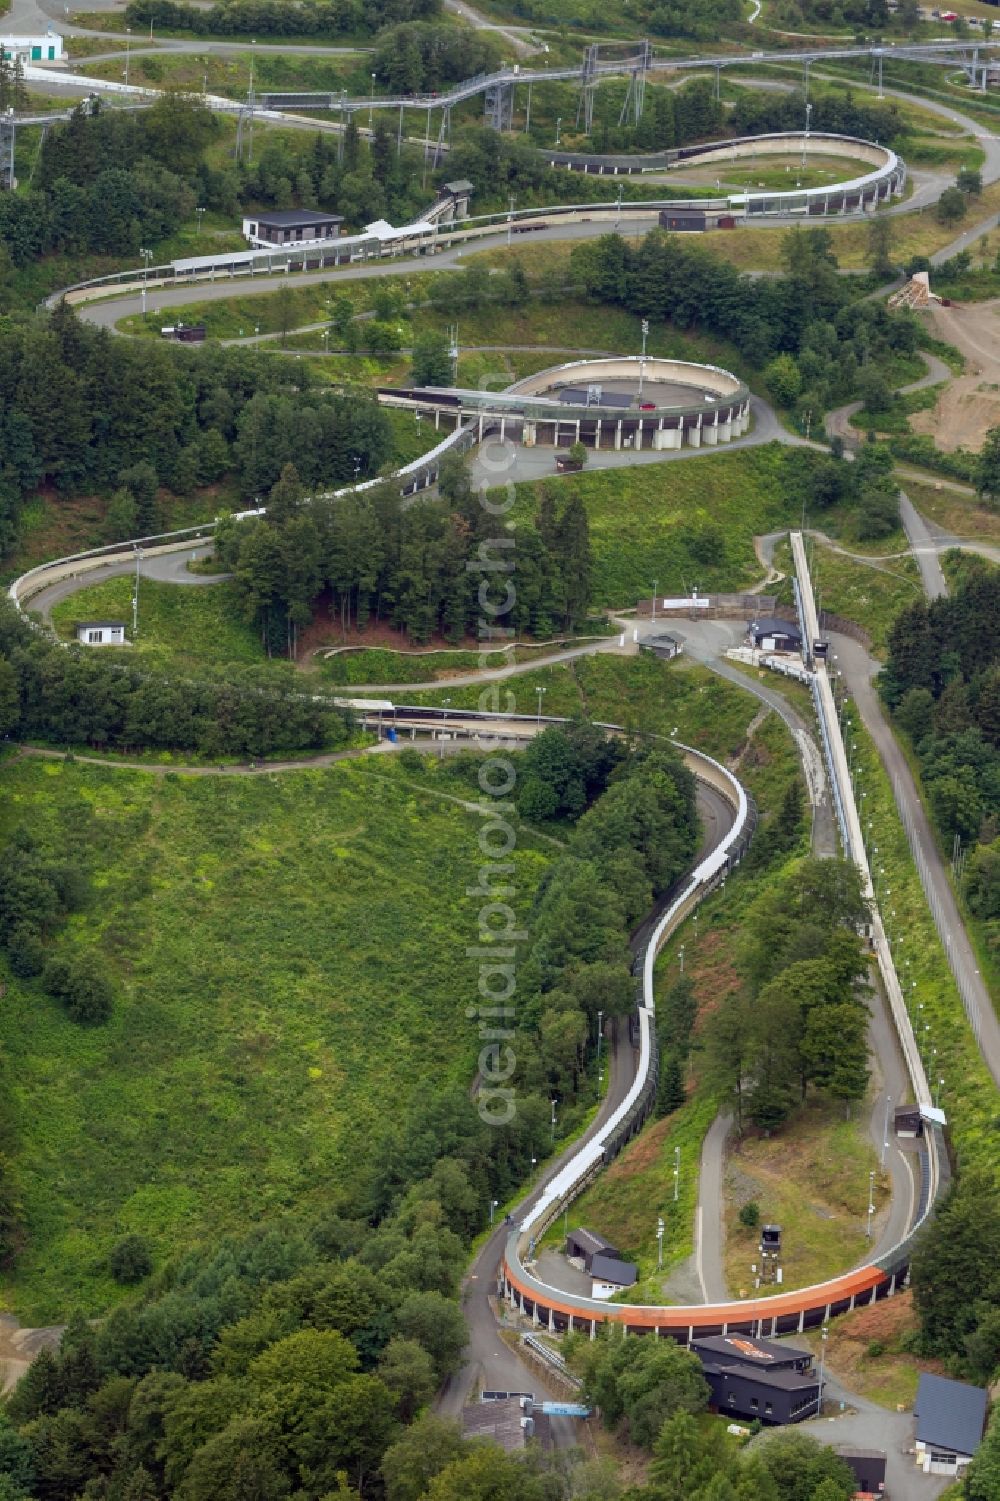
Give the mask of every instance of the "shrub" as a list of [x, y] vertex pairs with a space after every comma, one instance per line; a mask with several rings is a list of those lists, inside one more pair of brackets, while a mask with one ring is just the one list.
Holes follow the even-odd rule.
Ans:
[[112, 991], [109, 983], [92, 960], [86, 957], [70, 960], [54, 957], [47, 962], [42, 973], [42, 983], [49, 994], [63, 1003], [71, 1019], [81, 1024], [94, 1025], [107, 1021], [112, 1011]]
[[877, 1358], [885, 1353], [887, 1346], [882, 1340], [874, 1339], [869, 1342], [867, 1346], [866, 1352], [869, 1358]]
[[148, 1244], [141, 1235], [132, 1234], [125, 1237], [114, 1246], [109, 1257], [109, 1269], [115, 1281], [124, 1285], [133, 1285], [143, 1280], [152, 1271], [152, 1259]]
[[742, 1206], [738, 1216], [740, 1224], [747, 1229], [755, 1229], [760, 1222], [760, 1211], [757, 1202], [751, 1200]]

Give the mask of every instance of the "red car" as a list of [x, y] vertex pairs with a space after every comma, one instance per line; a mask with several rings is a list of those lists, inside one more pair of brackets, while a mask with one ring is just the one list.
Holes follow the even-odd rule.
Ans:
[[650, 402], [640, 403], [640, 410], [645, 411], [652, 411], [656, 409], [655, 404]]

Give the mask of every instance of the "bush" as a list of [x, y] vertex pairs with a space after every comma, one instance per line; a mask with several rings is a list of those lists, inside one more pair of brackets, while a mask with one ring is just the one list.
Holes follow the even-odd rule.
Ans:
[[756, 1228], [760, 1220], [760, 1213], [759, 1206], [756, 1201], [750, 1201], [741, 1207], [738, 1217], [741, 1225], [748, 1229]]
[[112, 1008], [112, 991], [110, 985], [91, 959], [84, 957], [71, 961], [55, 957], [47, 962], [42, 973], [42, 983], [51, 996], [62, 1002], [71, 1019], [83, 1025], [97, 1025], [109, 1020]]
[[148, 1276], [152, 1270], [152, 1259], [148, 1244], [141, 1235], [132, 1234], [125, 1237], [114, 1246], [109, 1257], [109, 1269], [114, 1280], [120, 1284], [131, 1285], [138, 1283]]
[[866, 1353], [869, 1358], [877, 1358], [885, 1353], [887, 1346], [883, 1341], [876, 1339], [870, 1341], [867, 1346]]

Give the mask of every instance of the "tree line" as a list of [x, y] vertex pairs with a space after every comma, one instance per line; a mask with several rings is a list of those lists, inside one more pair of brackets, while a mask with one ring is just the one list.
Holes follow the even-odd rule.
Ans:
[[151, 26], [159, 29], [184, 30], [207, 36], [292, 37], [336, 37], [354, 34], [373, 35], [385, 27], [412, 20], [433, 18], [441, 12], [440, 0], [351, 0], [270, 0], [223, 0], [205, 8], [184, 3], [180, 0], [130, 0], [125, 11], [126, 25], [140, 31]]
[[380, 121], [371, 140], [363, 140], [353, 120], [340, 147], [330, 135], [317, 132], [314, 137], [268, 133], [252, 164], [219, 160], [220, 121], [199, 100], [166, 91], [149, 109], [137, 112], [103, 109], [99, 101], [76, 107], [69, 121], [45, 131], [30, 187], [0, 196], [0, 263], [6, 255], [14, 269], [35, 265], [42, 257], [99, 255], [118, 263], [134, 261], [141, 246], [152, 247], [177, 233], [199, 207], [235, 217], [242, 205], [283, 208], [297, 206], [338, 211], [353, 228], [385, 215], [405, 223], [433, 198], [433, 189], [423, 186], [419, 150], [409, 146], [398, 154], [395, 139]]
[[428, 20], [414, 20], [386, 28], [379, 35], [373, 58], [373, 70], [392, 93], [408, 95], [439, 88], [448, 83], [498, 69], [502, 59], [501, 47], [490, 33]]
[[795, 863], [772, 882], [750, 907], [737, 959], [741, 980], [739, 992], [716, 1011], [704, 1029], [705, 1066], [732, 1106], [739, 1130], [747, 1120], [765, 1131], [779, 1127], [811, 1090], [849, 1105], [863, 1098], [868, 1085], [867, 992], [868, 955], [860, 933], [868, 915], [856, 870], [848, 862], [808, 858]]
[[0, 551], [14, 543], [23, 496], [45, 484], [64, 497], [128, 489], [135, 503], [138, 534], [151, 535], [158, 527], [157, 496], [161, 486], [183, 495], [199, 484], [213, 484], [231, 475], [249, 497], [275, 483], [285, 463], [296, 454], [308, 485], [331, 487], [375, 474], [392, 456], [390, 423], [370, 392], [335, 393], [315, 380], [308, 362], [261, 359], [251, 351], [210, 345], [200, 350], [117, 338], [105, 330], [82, 324], [64, 303], [50, 315], [6, 320], [0, 326]]
[[[310, 622], [321, 599], [345, 631], [385, 621], [420, 643], [439, 633], [453, 643], [476, 633], [482, 610], [478, 597], [484, 564], [495, 558], [491, 521], [471, 490], [461, 459], [444, 464], [438, 486], [444, 504], [405, 500], [392, 482], [335, 499], [309, 498], [295, 465], [287, 465], [268, 496], [266, 517], [221, 521], [214, 537], [219, 564], [233, 574], [247, 618], [257, 626], [268, 648], [294, 655], [296, 634]], [[545, 636], [583, 620], [589, 599], [590, 555], [586, 511], [578, 496], [569, 494], [560, 510], [551, 491], [544, 492], [533, 525], [518, 529], [515, 559], [516, 597], [512, 609], [495, 623], [504, 630]], [[275, 417], [274, 432], [284, 434], [287, 428]]]
[[85, 746], [123, 750], [154, 749], [191, 752], [207, 756], [264, 756], [277, 752], [331, 749], [347, 744], [351, 727], [349, 714], [332, 704], [260, 676], [251, 669], [241, 674], [228, 670], [224, 679], [194, 681], [159, 677], [129, 663], [111, 664], [92, 651], [62, 646], [42, 632], [33, 630], [6, 599], [0, 609], [0, 735], [70, 747]]
[[870, 302], [856, 302], [848, 279], [840, 276], [828, 229], [793, 229], [782, 238], [783, 277], [753, 279], [683, 237], [652, 230], [634, 247], [613, 233], [575, 247], [571, 256], [572, 275], [593, 301], [619, 306], [639, 316], [666, 321], [683, 330], [704, 331], [731, 342], [749, 363], [765, 370], [766, 379], [780, 405], [791, 407], [803, 425], [818, 424], [826, 408], [856, 393], [859, 385], [899, 355], [915, 350], [920, 335], [914, 319]]

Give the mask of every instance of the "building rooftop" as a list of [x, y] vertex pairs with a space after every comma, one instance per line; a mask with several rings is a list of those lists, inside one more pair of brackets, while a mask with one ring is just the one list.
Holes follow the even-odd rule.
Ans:
[[973, 1455], [979, 1447], [985, 1426], [988, 1396], [985, 1389], [925, 1372], [920, 1375], [914, 1410], [917, 1440], [930, 1447], [958, 1454]]
[[590, 1273], [593, 1278], [625, 1287], [634, 1285], [638, 1279], [638, 1270], [636, 1265], [605, 1253], [596, 1253], [592, 1259]]
[[467, 1439], [485, 1438], [497, 1443], [508, 1452], [521, 1452], [529, 1439], [534, 1437], [546, 1446], [549, 1434], [549, 1419], [536, 1408], [530, 1410], [531, 1404], [522, 1409], [520, 1398], [510, 1398], [467, 1405], [462, 1410], [462, 1434]]
[[469, 179], [460, 179], [444, 183], [445, 190], [453, 194], [458, 194], [471, 193], [474, 189], [474, 185]]
[[289, 228], [306, 227], [320, 224], [343, 223], [343, 216], [327, 213], [317, 210], [288, 210], [249, 214], [245, 217], [254, 218], [258, 222], [277, 228]]
[[570, 1231], [567, 1239], [574, 1242], [592, 1254], [604, 1253], [617, 1256], [616, 1250], [607, 1240], [593, 1232], [581, 1227]]
[[805, 1388], [817, 1388], [819, 1383], [818, 1373], [810, 1369], [800, 1371], [789, 1368], [752, 1368], [742, 1363], [706, 1362], [705, 1368], [741, 1380], [752, 1380], [762, 1386], [777, 1390], [795, 1391]]
[[726, 1364], [734, 1362], [773, 1369], [791, 1365], [798, 1361], [811, 1360], [811, 1352], [776, 1342], [745, 1335], [720, 1335], [694, 1339], [691, 1346], [696, 1353], [704, 1352], [718, 1357]]
[[88, 620], [76, 622], [76, 630], [93, 629], [107, 629], [111, 628], [126, 629], [126, 622], [119, 620]]
[[774, 617], [761, 617], [750, 622], [750, 631], [756, 634], [782, 634], [797, 639], [801, 639], [801, 632], [796, 622], [784, 620]]

